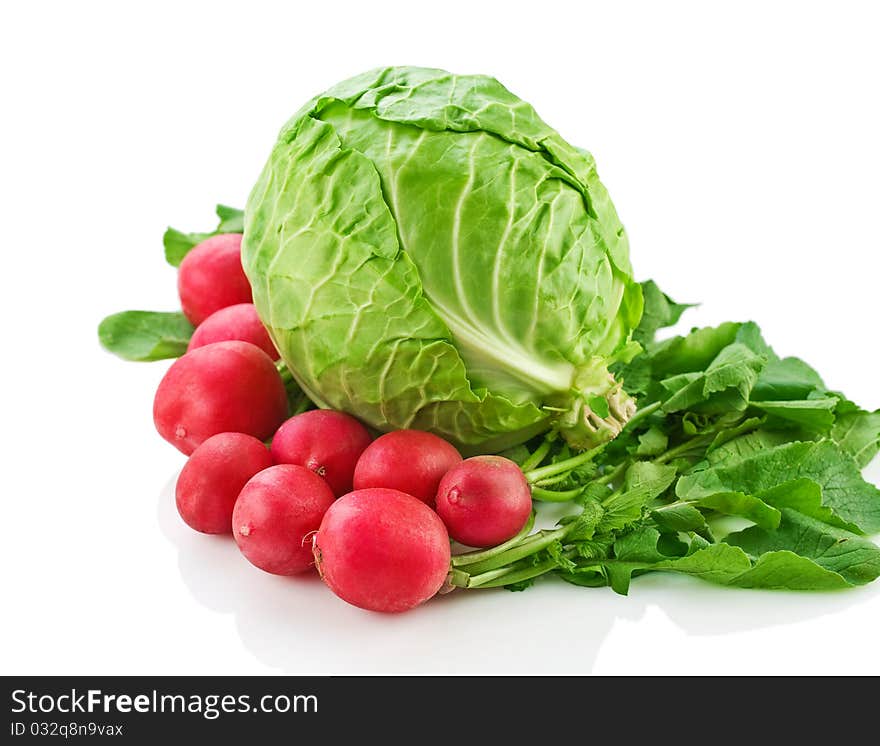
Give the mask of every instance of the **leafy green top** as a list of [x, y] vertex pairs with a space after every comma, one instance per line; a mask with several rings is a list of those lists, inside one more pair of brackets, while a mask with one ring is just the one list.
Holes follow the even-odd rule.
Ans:
[[[521, 591], [539, 576], [551, 572], [574, 584], [590, 587], [605, 585], [625, 594], [633, 576], [653, 571], [675, 572], [734, 587], [800, 590], [830, 590], [868, 583], [880, 575], [880, 549], [862, 535], [880, 532], [880, 491], [859, 473], [880, 448], [880, 412], [863, 411], [839, 393], [827, 390], [820, 376], [801, 359], [777, 357], [754, 323], [729, 323], [656, 342], [656, 331], [677, 321], [685, 307], [670, 300], [651, 282], [643, 284], [647, 311], [635, 335], [646, 352], [614, 370], [640, 398], [640, 409], [617, 440], [585, 454], [574, 455], [551, 434], [507, 454], [522, 463], [538, 500], [572, 501], [584, 510], [562, 520], [558, 528], [531, 535], [487, 559], [472, 563], [470, 554], [454, 558], [453, 584], [471, 588], [502, 586]], [[724, 515], [751, 526], [733, 533], [725, 533]]]
[[163, 237], [166, 261], [174, 267], [179, 267], [185, 256], [194, 246], [215, 235], [226, 233], [242, 233], [244, 229], [244, 211], [224, 205], [218, 204], [215, 211], [219, 221], [217, 226], [212, 232], [198, 232], [186, 233], [171, 227], [167, 228]]

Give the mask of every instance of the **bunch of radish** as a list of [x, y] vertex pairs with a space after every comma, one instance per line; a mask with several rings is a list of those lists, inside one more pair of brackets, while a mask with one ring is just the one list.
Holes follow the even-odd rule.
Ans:
[[159, 434], [189, 457], [176, 483], [176, 504], [181, 517], [192, 529], [209, 534], [231, 534], [244, 557], [259, 569], [282, 576], [317, 570], [336, 595], [359, 608], [392, 613], [407, 610], [429, 599], [444, 587], [450, 571], [451, 539], [472, 547], [492, 547], [519, 534], [531, 516], [531, 492], [522, 471], [514, 462], [494, 455], [465, 459], [445, 440], [426, 432], [405, 429], [374, 437], [358, 420], [343, 412], [313, 409], [289, 417], [285, 386], [275, 362], [279, 356], [251, 301], [251, 289], [240, 264], [241, 234], [221, 234], [203, 241], [188, 254], [180, 266], [178, 286], [183, 312], [196, 327], [187, 352], [172, 365], [159, 385], [154, 402], [154, 421]]

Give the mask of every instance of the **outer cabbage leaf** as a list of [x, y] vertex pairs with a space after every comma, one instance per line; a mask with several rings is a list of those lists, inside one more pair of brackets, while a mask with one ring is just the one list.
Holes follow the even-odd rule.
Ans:
[[589, 155], [569, 145], [526, 104], [490, 78], [414, 68], [392, 68], [370, 72], [345, 82], [310, 102], [285, 126], [247, 205], [243, 257], [258, 310], [297, 381], [319, 405], [345, 409], [380, 429], [415, 427], [433, 430], [470, 449], [489, 450], [508, 447], [558, 422], [573, 444], [583, 447], [614, 436], [634, 407], [606, 369], [609, 363], [632, 352], [629, 338], [642, 313], [641, 288], [631, 280], [627, 239]]

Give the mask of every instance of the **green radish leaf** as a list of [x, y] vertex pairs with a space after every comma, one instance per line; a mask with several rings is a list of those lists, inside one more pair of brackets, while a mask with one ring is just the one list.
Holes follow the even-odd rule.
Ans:
[[638, 437], [638, 446], [635, 453], [640, 456], [656, 456], [661, 454], [667, 449], [669, 439], [667, 434], [660, 427], [652, 426]]
[[244, 211], [218, 204], [215, 211], [220, 221], [214, 231], [186, 233], [170, 227], [165, 232], [163, 239], [166, 261], [174, 267], [179, 267], [185, 257], [193, 247], [210, 237], [224, 233], [242, 233], [244, 228]]
[[852, 526], [835, 515], [834, 511], [822, 504], [822, 488], [817, 482], [807, 478], [797, 478], [781, 484], [759, 493], [761, 500], [781, 510], [792, 509], [827, 524], [850, 530], [858, 530], [856, 526]]
[[821, 398], [798, 400], [770, 401], [751, 401], [752, 406], [773, 417], [793, 422], [814, 431], [826, 433], [834, 422], [834, 410], [838, 402], [836, 397], [827, 396]]
[[104, 348], [123, 359], [131, 361], [150, 361], [179, 357], [185, 353], [194, 328], [181, 312], [157, 312], [136, 310], [117, 313], [107, 317], [101, 322], [98, 329], [99, 339]]
[[559, 577], [570, 584], [582, 587], [595, 588], [609, 585], [605, 571], [588, 568], [580, 568], [572, 572], [560, 571], [558, 573]]
[[652, 386], [652, 367], [651, 350], [654, 345], [654, 339], [658, 330], [676, 324], [685, 310], [693, 305], [677, 303], [664, 293], [652, 279], [641, 283], [644, 307], [640, 323], [633, 333], [633, 342], [640, 346], [644, 352], [624, 364], [616, 362], [611, 369], [617, 380], [623, 384], [626, 391], [632, 395], [641, 395], [643, 405], [651, 402], [652, 397], [647, 395]]
[[755, 322], [749, 321], [740, 324], [735, 336], [734, 341], [745, 346], [757, 355], [767, 361], [775, 361], [779, 359], [777, 355], [764, 339], [759, 327]]
[[[820, 564], [809, 557], [800, 555], [788, 549], [775, 549], [762, 553], [754, 564], [745, 550], [741, 547], [726, 543], [704, 545], [695, 542], [696, 550], [682, 557], [664, 557], [656, 548], [661, 535], [655, 529], [645, 529], [640, 532], [634, 532], [615, 544], [615, 560], [609, 560], [606, 566], [610, 584], [615, 591], [626, 594], [632, 574], [638, 572], [669, 571], [693, 576], [716, 584], [742, 588], [788, 590], [829, 590], [849, 587], [854, 584], [838, 572]], [[874, 569], [862, 570], [862, 575], [853, 575], [854, 570], [839, 556], [826, 558], [826, 564], [837, 567], [862, 582]]]
[[704, 371], [723, 349], [734, 342], [737, 334], [743, 324], [733, 322], [726, 322], [716, 327], [708, 327], [695, 329], [685, 336], [676, 337], [657, 344], [649, 351], [654, 375], [658, 380], [682, 373]]
[[663, 560], [652, 569], [672, 571], [690, 575], [715, 583], [725, 585], [730, 584], [741, 574], [751, 569], [751, 564], [745, 552], [738, 548], [723, 544], [712, 544], [682, 558]]
[[215, 234], [211, 233], [185, 233], [168, 226], [163, 236], [163, 243], [165, 251], [165, 257], [167, 262], [174, 267], [179, 267], [185, 257], [193, 247]]
[[710, 413], [720, 413], [745, 410], [748, 405], [749, 395], [764, 364], [764, 359], [753, 352], [744, 344], [734, 343], [723, 348], [704, 372], [691, 372], [680, 374], [663, 380], [662, 385], [671, 394], [663, 405], [664, 412], [676, 412], [687, 410]]
[[641, 283], [644, 302], [644, 308], [641, 320], [632, 337], [644, 347], [652, 342], [656, 333], [659, 329], [671, 326], [677, 323], [683, 312], [696, 304], [688, 304], [676, 303], [663, 292], [652, 279]]
[[717, 438], [707, 451], [706, 462], [711, 466], [720, 465], [729, 466], [772, 448], [792, 442], [789, 433], [761, 428], [726, 440], [721, 437], [723, 442], [719, 443]]
[[214, 209], [220, 221], [214, 233], [243, 233], [244, 227], [244, 211], [236, 208], [220, 204]]
[[715, 451], [731, 441], [738, 438], [743, 435], [748, 434], [753, 432], [762, 425], [764, 421], [764, 417], [750, 417], [733, 426], [720, 429], [710, 445], [707, 447], [707, 459]]
[[659, 465], [648, 462], [637, 462], [627, 470], [623, 488], [619, 491], [611, 494], [602, 501], [604, 512], [596, 527], [596, 533], [618, 531], [638, 521], [643, 515], [648, 505], [667, 490], [676, 478], [676, 468], [666, 465]]
[[[612, 589], [623, 595], [627, 594], [633, 572], [673, 571], [691, 575], [716, 583], [726, 584], [742, 573], [751, 569], [751, 561], [742, 549], [723, 544], [710, 544], [682, 557], [668, 557], [657, 550], [661, 535], [655, 528], [643, 527], [623, 536], [615, 542], [614, 549], [615, 558], [605, 565]], [[697, 546], [704, 546], [701, 541]]]
[[652, 385], [652, 369], [650, 357], [646, 354], [641, 354], [629, 363], [625, 365], [616, 364], [611, 369], [616, 379], [624, 385], [626, 391], [632, 394], [647, 394]]
[[752, 392], [752, 401], [786, 401], [807, 399], [810, 395], [816, 392], [824, 392], [824, 384], [818, 373], [802, 360], [794, 357], [789, 357], [784, 359], [770, 358], [761, 373]]
[[615, 542], [613, 547], [615, 559], [619, 561], [638, 563], [651, 563], [662, 562], [670, 558], [658, 550], [658, 544], [661, 534], [657, 529], [649, 526], [642, 526], [620, 536]]
[[661, 526], [672, 531], [695, 532], [704, 532], [708, 530], [705, 517], [697, 508], [690, 504], [674, 504], [667, 506], [661, 506], [651, 511], [651, 517]]
[[838, 415], [831, 433], [832, 438], [844, 452], [851, 456], [861, 469], [868, 465], [880, 449], [880, 410], [869, 412], [861, 409], [847, 402], [848, 406]]
[[788, 550], [806, 558], [827, 570], [838, 574], [850, 584], [857, 585], [868, 583], [880, 576], [880, 549], [870, 541], [848, 531], [828, 525], [793, 510], [785, 509], [782, 513], [782, 521], [777, 529], [768, 531], [758, 527], [752, 527], [726, 537], [725, 542], [743, 549], [747, 554], [756, 557], [772, 552]]
[[839, 574], [825, 569], [811, 560], [787, 550], [781, 550], [764, 554], [759, 558], [754, 567], [730, 580], [726, 584], [742, 588], [759, 589], [809, 591], [843, 589], [851, 585]]
[[759, 526], [771, 529], [778, 526], [782, 515], [779, 510], [758, 497], [740, 492], [719, 492], [695, 499], [695, 504], [700, 507], [714, 510], [725, 515], [739, 516], [752, 521]]
[[723, 492], [742, 492], [760, 497], [765, 492], [796, 479], [806, 479], [815, 482], [821, 489], [821, 504], [832, 511], [835, 517], [850, 527], [864, 533], [880, 532], [880, 490], [863, 479], [858, 468], [849, 455], [843, 452], [831, 441], [789, 443], [766, 449], [760, 449], [728, 465], [722, 461], [710, 467], [682, 477], [677, 483], [676, 494], [680, 499], [693, 500]]

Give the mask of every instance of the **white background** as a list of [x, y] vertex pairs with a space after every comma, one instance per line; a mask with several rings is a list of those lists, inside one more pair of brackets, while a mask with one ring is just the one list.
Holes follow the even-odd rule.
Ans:
[[[339, 601], [316, 579], [283, 579], [262, 574], [240, 558], [230, 540], [200, 536], [183, 527], [173, 508], [173, 481], [184, 459], [155, 434], [151, 420], [151, 396], [167, 364], [125, 364], [99, 349], [95, 328], [102, 315], [126, 308], [175, 308], [175, 272], [162, 261], [161, 233], [168, 224], [194, 230], [212, 226], [214, 202], [242, 205], [282, 123], [311, 95], [352, 74], [383, 64], [417, 64], [493, 74], [529, 102], [568, 139], [591, 150], [631, 237], [633, 263], [640, 278], [655, 277], [674, 298], [704, 303], [687, 317], [690, 325], [753, 317], [781, 354], [799, 354], [865, 407], [879, 407], [877, 305], [880, 270], [880, 43], [873, 3], [766, 3], [361, 2], [331, 3], [43, 3], [4, 4], [0, 16], [0, 209], [2, 213], [2, 623], [1, 673], [589, 673], [880, 673], [880, 584], [840, 594], [808, 595], [733, 591], [665, 575], [636, 580], [629, 597], [548, 582], [523, 593], [461, 591], [394, 618], [362, 612]], [[880, 480], [877, 461], [867, 474]]]

